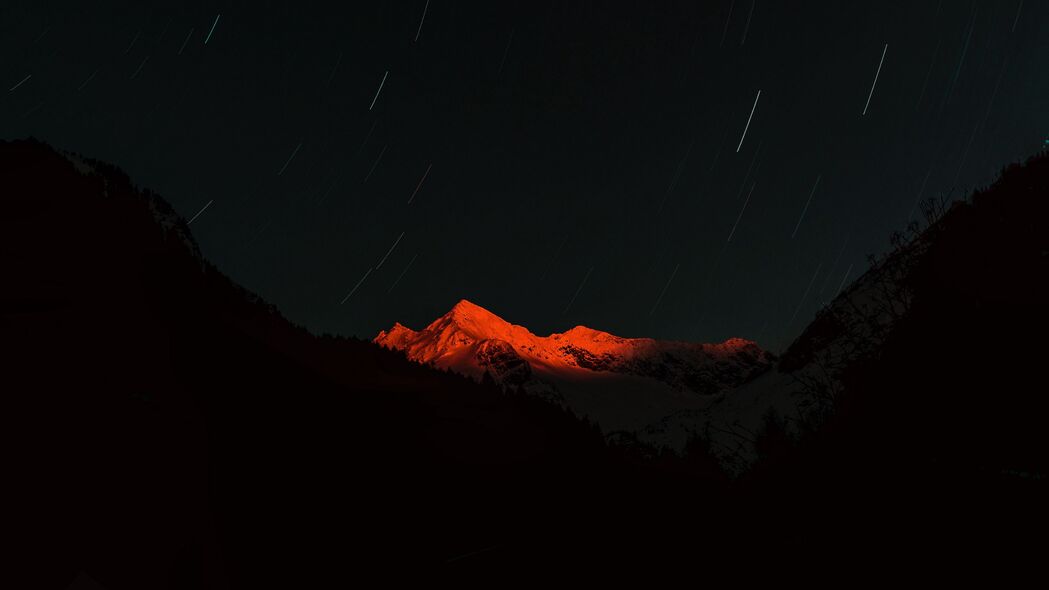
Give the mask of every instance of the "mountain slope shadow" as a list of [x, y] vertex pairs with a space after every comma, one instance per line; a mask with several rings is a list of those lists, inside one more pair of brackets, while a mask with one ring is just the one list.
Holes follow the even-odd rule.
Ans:
[[662, 487], [683, 498], [697, 487], [678, 485], [679, 475], [666, 477], [607, 448], [599, 430], [552, 404], [419, 365], [367, 341], [312, 335], [285, 320], [270, 306], [231, 282], [201, 257], [184, 223], [159, 196], [136, 188], [120, 170], [30, 141], [0, 142], [0, 207], [0, 257], [5, 287], [0, 298], [1, 387], [16, 423], [17, 456], [11, 472], [27, 522], [18, 531], [27, 573], [52, 587], [64, 587], [80, 575], [108, 588], [219, 587], [308, 587], [355, 578], [361, 570], [396, 564], [400, 571], [484, 564], [556, 562], [564, 553], [583, 563], [582, 546], [592, 557], [645, 550], [638, 542], [623, 543], [603, 529], [649, 528], [648, 520], [607, 516], [629, 500], [642, 502]]
[[[706, 440], [693, 438], [682, 457], [628, 440], [608, 446], [599, 430], [549, 402], [422, 366], [368, 341], [311, 335], [223, 276], [201, 256], [185, 224], [158, 195], [135, 188], [120, 170], [30, 141], [0, 142], [0, 270], [0, 378], [13, 444], [7, 473], [20, 520], [10, 529], [22, 552], [13, 561], [42, 588], [89, 584], [106, 588], [221, 588], [314, 587], [358, 579], [366, 571], [392, 575], [446, 570], [491, 571], [507, 576], [572, 568], [597, 576], [629, 567], [734, 572], [773, 560], [802, 565], [842, 555], [865, 560], [911, 550], [925, 559], [936, 554], [1045, 546], [1027, 539], [1045, 531], [1046, 401], [1039, 388], [1046, 349], [1049, 158], [1007, 169], [999, 183], [956, 206], [922, 234], [923, 250], [906, 272], [892, 274], [912, 295], [908, 308], [867, 352], [841, 365], [832, 412], [800, 433], [785, 430], [783, 417], [771, 415], [754, 442], [758, 463], [735, 481], [720, 472]], [[821, 316], [783, 356], [780, 370], [803, 365], [841, 328]]]
[[817, 402], [830, 400], [827, 412], [790, 436], [773, 415], [758, 442], [760, 461], [746, 477], [748, 488], [771, 500], [773, 506], [841, 514], [842, 518], [804, 520], [805, 536], [819, 544], [860, 534], [889, 541], [900, 552], [954, 551], [979, 553], [982, 561], [1007, 552], [1016, 561], [1046, 549], [1045, 533], [1049, 520], [1045, 499], [1049, 490], [1049, 400], [1044, 392], [1044, 368], [1049, 330], [1049, 159], [1044, 153], [1021, 165], [1009, 166], [994, 184], [951, 206], [932, 199], [926, 205], [930, 225], [877, 261], [871, 271], [818, 316], [782, 356], [780, 370], [798, 372], [817, 362], [834, 379], [804, 383]]

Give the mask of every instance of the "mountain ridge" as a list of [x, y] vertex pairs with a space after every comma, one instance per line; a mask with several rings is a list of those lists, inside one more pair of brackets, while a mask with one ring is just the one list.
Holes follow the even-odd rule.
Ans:
[[[659, 436], [609, 437], [533, 396], [515, 395], [404, 359], [404, 355], [358, 339], [314, 335], [284, 319], [276, 309], [223, 275], [159, 219], [142, 192], [110, 164], [82, 170], [68, 155], [35, 141], [0, 142], [0, 177], [5, 179], [0, 253], [9, 281], [0, 298], [1, 378], [14, 422], [13, 487], [26, 527], [15, 517], [20, 567], [54, 588], [88, 576], [108, 588], [175, 587], [283, 588], [329, 584], [357, 567], [381, 572], [461, 566], [561, 572], [567, 562], [589, 575], [610, 563], [694, 565], [697, 554], [725, 570], [787, 556], [794, 565], [821, 556], [881, 555], [885, 547], [926, 557], [934, 550], [955, 561], [960, 551], [991, 552], [1042, 549], [1046, 527], [1046, 398], [1034, 388], [1044, 363], [1049, 285], [1049, 156], [1007, 168], [1000, 180], [922, 231], [921, 251], [906, 247], [855, 281], [787, 350], [777, 368], [709, 402], [709, 409], [660, 425], [665, 440], [678, 431], [685, 446], [680, 456], [649, 446]], [[579, 394], [599, 411], [664, 416], [670, 404], [705, 403], [642, 377], [578, 370], [593, 381], [631, 380], [646, 396], [609, 399], [593, 388]], [[496, 338], [472, 342], [488, 359], [517, 352]], [[728, 480], [719, 465], [727, 454], [745, 459], [746, 471]], [[821, 422], [799, 422], [811, 400], [828, 400]], [[578, 326], [565, 332], [575, 337], [614, 338]], [[407, 338], [416, 332], [396, 323], [390, 332]]]
[[[752, 341], [736, 337], [715, 344], [645, 338], [627, 338], [581, 325], [545, 336], [539, 336], [466, 299], [461, 299], [449, 311], [418, 331], [397, 322], [388, 330], [381, 331], [372, 341], [384, 347], [402, 351], [411, 360], [479, 378], [487, 374], [503, 387], [517, 388], [562, 402], [577, 412], [594, 418], [605, 425], [626, 426], [584, 399], [594, 394], [580, 392], [591, 381], [610, 391], [603, 394], [609, 397], [626, 395], [633, 399], [625, 406], [651, 406], [661, 395], [669, 408], [690, 407], [704, 403], [710, 395], [728, 391], [770, 369], [775, 357]], [[657, 392], [649, 399], [636, 389], [644, 383]], [[634, 391], [628, 395], [615, 390], [625, 388]]]

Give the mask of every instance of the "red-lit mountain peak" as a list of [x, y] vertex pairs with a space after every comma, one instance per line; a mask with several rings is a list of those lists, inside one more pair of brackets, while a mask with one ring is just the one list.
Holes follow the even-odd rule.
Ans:
[[644, 382], [651, 382], [652, 389], [669, 388], [683, 393], [710, 394], [731, 388], [770, 367], [772, 357], [753, 342], [736, 338], [717, 344], [664, 341], [647, 338], [625, 338], [584, 326], [579, 326], [543, 337], [534, 334], [524, 327], [510, 323], [485, 308], [463, 299], [448, 312], [418, 332], [397, 323], [388, 331], [381, 331], [373, 341], [381, 345], [404, 351], [409, 358], [418, 362], [432, 364], [476, 377], [488, 372], [499, 381], [507, 385], [561, 391], [565, 382], [596, 380], [606, 383], [611, 376], [631, 376], [633, 388], [645, 389]]
[[480, 340], [492, 338], [505, 339], [511, 339], [528, 331], [518, 326], [514, 326], [486, 309], [463, 298], [453, 306], [451, 310], [427, 326], [424, 331], [433, 334], [440, 334], [448, 332], [455, 332], [475, 340]]
[[567, 342], [582, 343], [596, 343], [621, 344], [629, 339], [619, 337], [610, 333], [579, 325], [559, 334], [551, 334], [550, 338]]

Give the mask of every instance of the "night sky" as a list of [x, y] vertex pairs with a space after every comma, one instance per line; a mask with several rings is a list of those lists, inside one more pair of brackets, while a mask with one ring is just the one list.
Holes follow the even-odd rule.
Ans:
[[415, 0], [335, 3], [324, 9], [302, 2], [138, 2], [125, 4], [5, 2], [0, 7], [0, 138], [32, 137], [123, 167], [136, 183], [163, 195], [188, 220], [205, 256], [235, 280], [276, 305], [286, 317], [313, 330], [368, 338], [397, 321], [419, 329], [464, 297], [542, 335], [581, 324], [623, 335], [708, 341], [742, 335], [780, 351], [840, 287], [867, 269], [867, 254], [886, 251], [891, 230], [905, 228], [917, 198], [950, 192], [960, 196], [992, 180], [1001, 167], [1037, 152], [1049, 136], [1049, 3], [1034, 0], [819, 2], [731, 0], [679, 2], [469, 2]]

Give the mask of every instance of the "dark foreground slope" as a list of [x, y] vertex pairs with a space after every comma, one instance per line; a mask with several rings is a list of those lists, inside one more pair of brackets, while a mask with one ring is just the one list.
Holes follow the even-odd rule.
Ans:
[[17, 497], [19, 562], [42, 587], [64, 588], [76, 575], [86, 575], [106, 588], [218, 587], [319, 587], [352, 581], [368, 571], [425, 573], [446, 568], [475, 569], [510, 564], [539, 568], [616, 561], [616, 556], [673, 561], [661, 536], [667, 522], [701, 512], [703, 498], [712, 498], [722, 490], [705, 490], [697, 471], [664, 470], [606, 447], [599, 431], [553, 405], [421, 366], [367, 341], [312, 336], [227, 279], [199, 256], [186, 226], [159, 197], [136, 189], [122, 172], [103, 163], [68, 157], [34, 141], [0, 142], [0, 267], [4, 272], [0, 306], [0, 381], [12, 442], [7, 480]]
[[[1049, 158], [1044, 154], [1004, 170], [999, 180], [962, 203], [925, 203], [929, 227], [901, 241], [860, 280], [865, 289], [846, 293], [814, 321], [782, 357], [781, 370], [818, 364], [838, 379], [833, 391], [815, 382], [808, 384], [814, 397], [829, 403], [826, 415], [805, 425], [802, 436], [788, 437], [773, 421], [761, 441], [763, 460], [747, 477], [755, 488], [781, 491], [777, 503], [840, 514], [838, 519], [814, 519], [818, 537], [846, 538], [861, 530], [891, 543], [895, 551], [966, 550], [978, 553], [977, 564], [1003, 553], [1031, 567], [1049, 547], [1049, 401], [1046, 372], [1049, 355]], [[874, 302], [866, 312], [851, 314], [849, 298]], [[865, 352], [835, 358], [829, 349]]]
[[[489, 572], [491, 586], [527, 573], [576, 569], [596, 577], [639, 566], [651, 573], [675, 568], [704, 579], [717, 573], [807, 577], [841, 555], [890, 567], [909, 554], [918, 559], [976, 551], [985, 559], [1003, 548], [1035, 549], [1044, 543], [1045, 453], [1044, 339], [1049, 165], [1044, 159], [1008, 172], [1000, 184], [948, 214], [913, 274], [914, 304], [877, 352], [843, 366], [845, 387], [828, 419], [800, 439], [771, 427], [757, 438], [761, 461], [737, 482], [723, 478], [698, 439], [684, 459], [624, 445], [607, 447], [598, 431], [551, 405], [423, 367], [368, 342], [311, 336], [232, 283], [199, 256], [185, 225], [160, 198], [138, 191], [120, 171], [98, 162], [77, 163], [39, 142], [0, 142], [0, 380], [8, 445], [4, 476], [14, 523], [4, 527], [20, 549], [12, 561], [36, 583], [1, 583], [6, 587], [66, 588], [79, 575], [107, 588], [296, 588], [349, 584], [372, 572], [391, 576], [448, 570]], [[805, 352], [806, 335], [786, 359]]]

